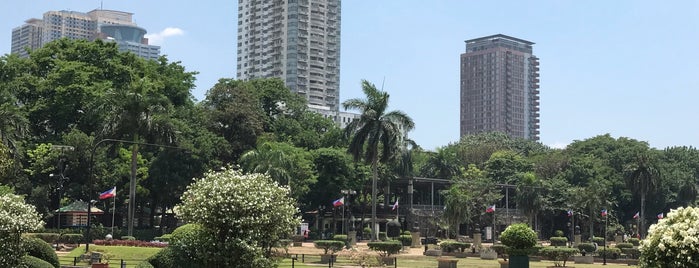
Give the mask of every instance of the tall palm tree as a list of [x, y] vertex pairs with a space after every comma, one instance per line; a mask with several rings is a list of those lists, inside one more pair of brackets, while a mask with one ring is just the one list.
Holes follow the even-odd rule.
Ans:
[[362, 79], [362, 89], [367, 99], [356, 98], [347, 100], [342, 104], [345, 109], [356, 109], [361, 111], [361, 117], [348, 125], [345, 132], [351, 138], [348, 151], [357, 161], [363, 158], [365, 162], [370, 163], [372, 171], [372, 195], [371, 199], [372, 207], [372, 240], [376, 240], [378, 235], [376, 228], [376, 210], [378, 166], [379, 162], [386, 163], [398, 152], [398, 148], [406, 133], [414, 128], [414, 122], [408, 115], [401, 111], [387, 111], [389, 98], [389, 94], [376, 88], [372, 83]]
[[640, 231], [642, 238], [645, 231], [644, 227], [645, 217], [645, 202], [646, 196], [651, 189], [655, 188], [659, 180], [660, 176], [659, 170], [655, 165], [653, 158], [647, 153], [640, 153], [634, 160], [634, 161], [625, 167], [626, 180], [632, 190], [640, 195], [640, 226]]
[[286, 183], [291, 190], [292, 177], [290, 173], [294, 168], [294, 162], [289, 160], [289, 156], [280, 147], [278, 143], [269, 142], [265, 142], [256, 149], [248, 151], [241, 156], [240, 161], [242, 170], [249, 173], [263, 173], [267, 174], [280, 184]]

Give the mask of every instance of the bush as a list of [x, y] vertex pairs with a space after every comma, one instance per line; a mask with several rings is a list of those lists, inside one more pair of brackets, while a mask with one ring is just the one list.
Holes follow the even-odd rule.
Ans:
[[591, 243], [581, 243], [577, 245], [577, 247], [581, 253], [583, 252], [588, 253], [592, 253], [596, 251], [596, 249], [595, 244]]
[[630, 238], [626, 240], [628, 241], [626, 242], [633, 244], [635, 246], [639, 246], [640, 244], [640, 240], [637, 238]]
[[180, 260], [176, 260], [174, 250], [168, 247], [161, 250], [153, 256], [149, 257], [146, 261], [150, 266], [143, 264], [139, 264], [138, 268], [139, 267], [146, 268], [154, 267], [152, 268], [176, 268], [175, 263], [181, 264], [181, 267], [187, 266], [188, 267], [201, 267], [194, 263], [188, 262], [177, 262]]
[[551, 236], [550, 241], [551, 246], [559, 247], [562, 246], [566, 246], [568, 241], [569, 240], [565, 237], [552, 237]]
[[328, 253], [333, 254], [343, 248], [345, 244], [344, 242], [335, 240], [316, 240], [318, 241], [314, 241], [314, 244], [315, 248], [323, 249], [325, 254], [327, 255]]
[[618, 243], [617, 245], [616, 243], [616, 248], [623, 249], [628, 248], [632, 248], [634, 247], [633, 244], [629, 243]]
[[412, 244], [412, 236], [409, 234], [403, 234], [399, 236], [398, 239], [402, 244], [404, 246], [411, 246]]
[[580, 252], [579, 250], [574, 248], [560, 247], [545, 247], [539, 250], [539, 255], [545, 258], [553, 261], [556, 267], [561, 266], [565, 267], [567, 259], [571, 257]]
[[402, 244], [398, 241], [387, 241], [385, 242], [368, 242], [367, 245], [370, 249], [378, 252], [380, 256], [385, 257], [398, 253], [402, 248]]
[[33, 268], [53, 268], [55, 267], [51, 264], [43, 260], [33, 256], [25, 255], [21, 258], [21, 263], [20, 267]]
[[169, 242], [170, 238], [171, 240], [172, 235], [170, 234], [164, 234], [164, 235], [157, 237], [154, 238], [155, 241], [165, 242]]
[[411, 232], [408, 230], [404, 230], [406, 231], [402, 231], [401, 234], [402, 235], [411, 235]]
[[597, 256], [601, 257], [605, 257], [605, 255], [607, 259], [618, 259], [621, 254], [621, 250], [619, 248], [615, 248], [607, 247], [606, 249], [604, 248], [598, 248], [597, 251]]
[[697, 267], [697, 261], [699, 254], [699, 247], [697, 247], [697, 234], [699, 234], [699, 207], [679, 207], [681, 208], [671, 210], [664, 219], [659, 220], [658, 223], [651, 225], [648, 231], [648, 235], [640, 244], [640, 266], [645, 267]]
[[59, 241], [66, 244], [80, 244], [84, 242], [84, 236], [81, 234], [68, 233], [60, 236]]
[[28, 234], [23, 234], [24, 237], [33, 237], [38, 238], [50, 244], [54, 243], [59, 239], [60, 235], [59, 233], [26, 233]]
[[508, 247], [502, 244], [495, 244], [490, 247], [490, 248], [497, 253], [497, 255], [501, 257], [505, 260], [507, 260], [507, 249]]
[[561, 230], [555, 230], [554, 234], [556, 238], [557, 237], [562, 237], [564, 236], [564, 232]]
[[58, 268], [60, 267], [59, 259], [53, 248], [48, 243], [41, 239], [34, 237], [27, 237], [22, 240], [22, 245], [26, 251], [26, 254], [40, 259], [52, 265], [53, 267]]
[[529, 249], [535, 246], [537, 241], [537, 235], [528, 225], [523, 223], [513, 224], [507, 227], [500, 237], [501, 242], [506, 246], [512, 249]]
[[379, 232], [379, 240], [383, 241], [387, 241], [388, 240], [387, 235], [387, 233], [385, 232]]
[[157, 268], [155, 267], [147, 261], [142, 261], [142, 262], [136, 265], [135, 268]]
[[640, 250], [636, 248], [622, 248], [621, 250], [623, 254], [625, 254], [630, 258], [634, 259], [638, 259], [640, 256]]
[[137, 239], [133, 236], [121, 236], [121, 240], [127, 240], [132, 241]]
[[593, 237], [592, 240], [592, 242], [597, 244], [599, 246], [604, 246], [605, 244], [605, 239], [602, 237]]
[[459, 242], [454, 240], [447, 240], [440, 242], [440, 248], [445, 252], [464, 252], [465, 249], [470, 247], [470, 243]]

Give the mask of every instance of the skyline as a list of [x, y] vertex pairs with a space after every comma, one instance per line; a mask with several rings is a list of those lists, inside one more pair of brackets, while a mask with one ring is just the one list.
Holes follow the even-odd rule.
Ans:
[[[554, 147], [608, 133], [615, 137], [622, 136], [648, 142], [657, 149], [672, 146], [699, 146], [699, 126], [693, 123], [693, 115], [699, 115], [699, 106], [693, 104], [699, 96], [699, 50], [699, 1], [677, 1], [670, 5], [648, 1], [587, 2], [559, 1], [540, 1], [533, 3], [510, 1], [487, 2], [437, 1], [426, 7], [423, 1], [391, 1], [376, 4], [368, 1], [345, 1], [342, 6], [340, 101], [362, 96], [359, 80], [366, 79], [391, 94], [389, 109], [404, 111], [414, 119], [417, 127], [409, 136], [428, 151], [459, 140], [459, 57], [465, 50], [464, 40], [495, 34], [503, 34], [535, 42], [535, 55], [540, 58], [541, 102], [541, 143]], [[107, 1], [102, 1], [104, 8], [134, 13], [134, 21], [148, 32], [152, 44], [159, 45], [170, 61], [181, 61], [188, 71], [198, 71], [196, 86], [192, 93], [197, 100], [202, 100], [206, 91], [220, 78], [235, 78], [237, 21], [237, 1], [212, 1], [206, 6], [183, 1]], [[100, 7], [100, 1], [70, 0], [59, 1], [39, 0], [30, 2], [3, 2], [0, 41], [0, 54], [9, 54], [12, 29], [51, 10], [68, 10], [87, 12]]]

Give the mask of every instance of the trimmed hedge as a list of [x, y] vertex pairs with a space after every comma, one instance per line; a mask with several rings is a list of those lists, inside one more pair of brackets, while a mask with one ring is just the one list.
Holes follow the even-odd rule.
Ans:
[[619, 248], [615, 248], [607, 247], [606, 249], [604, 248], [598, 248], [597, 252], [597, 256], [601, 257], [605, 257], [609, 259], [617, 259], [619, 258], [621, 254], [621, 250]]
[[632, 248], [634, 247], [633, 244], [629, 243], [618, 243], [617, 245], [616, 243], [616, 248], [623, 249], [628, 248]]
[[33, 237], [38, 238], [50, 244], [54, 243], [59, 239], [60, 235], [59, 233], [27, 233], [22, 235], [24, 236], [22, 237]]
[[640, 244], [640, 240], [637, 238], [629, 238], [628, 237], [627, 242], [633, 244], [635, 246], [639, 246]]
[[591, 243], [581, 243], [577, 245], [577, 248], [581, 251], [579, 252], [592, 253], [596, 251], [595, 246], [595, 244]]
[[157, 237], [154, 238], [154, 240], [162, 242], [169, 242], [169, 241], [172, 236], [171, 234], [164, 234], [164, 235]]
[[142, 262], [135, 266], [135, 268], [155, 268], [154, 266], [147, 261], [142, 261]]
[[314, 244], [315, 248], [322, 249], [324, 250], [324, 254], [329, 254], [327, 253], [333, 254], [338, 251], [342, 249], [345, 245], [346, 244], [342, 241], [332, 240], [318, 240], [313, 242], [315, 243]]
[[53, 268], [55, 267], [51, 264], [43, 260], [33, 256], [26, 255], [21, 258], [21, 262], [20, 267], [33, 268]]
[[81, 234], [68, 233], [60, 236], [59, 241], [66, 244], [80, 244], [84, 242], [85, 242], [84, 236]]
[[622, 248], [621, 250], [623, 254], [625, 254], [630, 258], [634, 259], [638, 259], [640, 256], [640, 250], [637, 248]]
[[379, 237], [378, 235], [379, 240], [383, 241], [387, 241], [388, 240], [387, 235], [387, 233], [385, 232], [379, 232]]
[[472, 245], [469, 243], [460, 242], [453, 240], [446, 240], [441, 242], [440, 241], [439, 247], [445, 252], [463, 252]]
[[22, 240], [22, 245], [25, 250], [27, 255], [35, 257], [40, 259], [50, 264], [55, 268], [59, 268], [60, 264], [59, 259], [53, 248], [48, 243], [43, 240], [36, 237], [27, 237]]
[[592, 240], [592, 242], [597, 244], [599, 246], [604, 246], [605, 242], [605, 239], [602, 237], [593, 237]]
[[502, 244], [495, 244], [490, 247], [490, 248], [497, 253], [498, 256], [501, 257], [506, 260], [507, 258], [507, 249], [508, 247]]
[[121, 240], [135, 240], [137, 239], [133, 236], [121, 236]]
[[405, 246], [411, 246], [412, 244], [412, 235], [408, 234], [403, 234], [399, 236], [398, 239], [404, 247]]
[[551, 237], [550, 240], [550, 245], [556, 247], [567, 246], [568, 240], [566, 237]]
[[349, 239], [348, 235], [344, 235], [340, 234], [338, 235], [334, 235], [331, 240], [340, 241], [341, 241], [344, 243], [345, 247], [349, 249], [350, 247]]
[[538, 254], [541, 256], [553, 261], [556, 266], [560, 266], [561, 261], [564, 268], [565, 267], [567, 260], [571, 257], [580, 252], [575, 248], [559, 247], [555, 247], [549, 246], [551, 247], [545, 247], [539, 250]]
[[399, 241], [393, 240], [394, 241], [376, 242], [368, 242], [367, 245], [370, 249], [378, 252], [380, 256], [384, 257], [388, 257], [392, 254], [397, 254], [402, 249], [402, 245]]

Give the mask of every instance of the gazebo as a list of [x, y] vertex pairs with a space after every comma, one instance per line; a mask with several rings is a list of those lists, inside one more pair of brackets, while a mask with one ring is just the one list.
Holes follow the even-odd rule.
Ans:
[[[65, 227], [72, 227], [87, 226], [87, 213], [88, 203], [80, 200], [74, 202], [55, 211], [60, 221], [60, 226]], [[105, 213], [103, 211], [93, 206], [91, 209], [91, 215], [101, 215]]]

